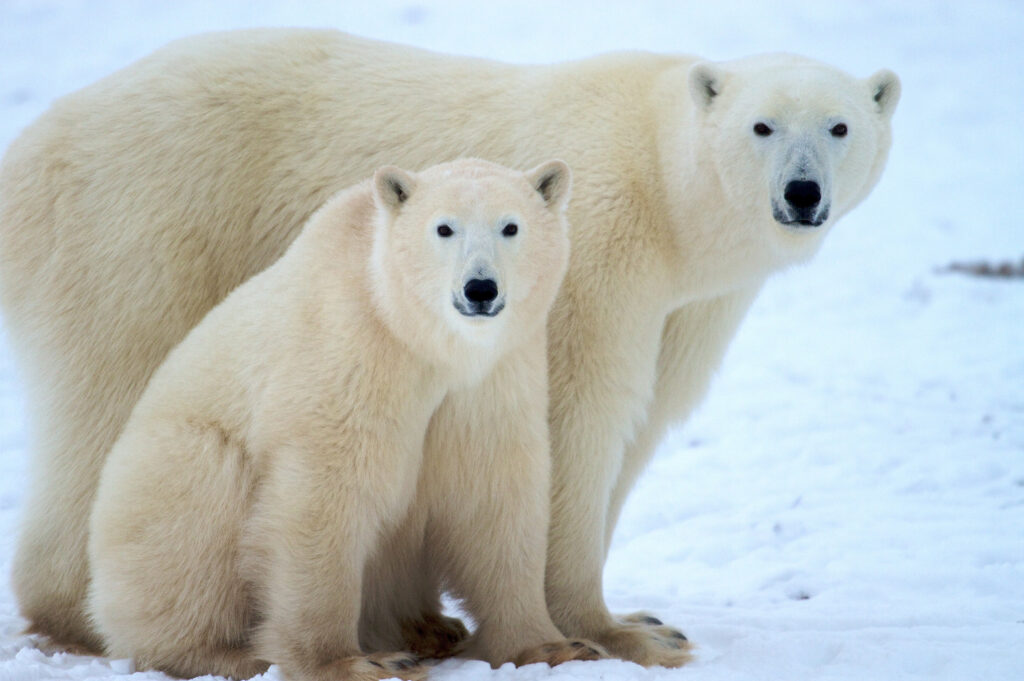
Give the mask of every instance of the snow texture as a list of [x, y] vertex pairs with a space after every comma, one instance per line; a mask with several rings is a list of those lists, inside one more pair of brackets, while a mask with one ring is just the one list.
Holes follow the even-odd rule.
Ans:
[[[813, 263], [777, 276], [766, 286], [740, 331], [707, 400], [696, 416], [666, 439], [622, 515], [604, 575], [607, 600], [615, 612], [646, 609], [683, 629], [699, 646], [696, 662], [676, 671], [612, 661], [491, 670], [479, 661], [446, 661], [431, 672], [431, 679], [652, 679], [1004, 680], [1024, 678], [1024, 279], [977, 278], [940, 271], [953, 261], [1019, 261], [1024, 252], [1020, 188], [1024, 182], [1024, 7], [1016, 2], [811, 1], [613, 2], [307, 2], [28, 2], [0, 2], [0, 149], [58, 96], [79, 88], [177, 37], [200, 31], [266, 25], [324, 26], [453, 53], [540, 64], [620, 49], [688, 52], [719, 59], [766, 51], [791, 51], [830, 62], [863, 77], [884, 66], [900, 73], [904, 93], [895, 118], [895, 144], [887, 171], [870, 199], [838, 225]], [[7, 581], [29, 465], [22, 393], [10, 352], [0, 349], [0, 653], [0, 681], [47, 679], [166, 679], [156, 672], [133, 673], [130, 662], [44, 652], [26, 635]], [[281, 678], [275, 667], [264, 678]]]

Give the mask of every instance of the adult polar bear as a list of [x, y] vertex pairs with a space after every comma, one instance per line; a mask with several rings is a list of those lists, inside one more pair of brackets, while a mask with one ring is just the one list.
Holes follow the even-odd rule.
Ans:
[[[647, 617], [615, 619], [603, 602], [601, 575], [609, 539], [626, 495], [669, 423], [681, 421], [701, 399], [731, 337], [766, 277], [813, 254], [831, 225], [866, 196], [879, 178], [890, 146], [890, 121], [900, 90], [897, 77], [885, 69], [864, 80], [796, 56], [774, 55], [716, 64], [685, 56], [622, 53], [551, 66], [519, 66], [439, 55], [325, 31], [257, 30], [199, 36], [179, 41], [57, 103], [10, 146], [0, 176], [0, 293], [9, 334], [26, 383], [35, 457], [34, 476], [13, 576], [20, 607], [34, 628], [60, 640], [97, 648], [98, 641], [82, 614], [87, 583], [86, 522], [103, 459], [150, 375], [177, 341], [232, 288], [279, 257], [310, 213], [331, 194], [387, 163], [416, 169], [468, 154], [519, 168], [558, 156], [575, 172], [570, 270], [549, 320], [553, 487], [546, 590], [551, 617], [566, 635], [596, 640], [618, 656], [644, 664], [678, 665], [688, 657], [680, 634]], [[437, 414], [434, 446], [452, 446], [461, 402], [474, 400], [472, 391], [450, 396]]]

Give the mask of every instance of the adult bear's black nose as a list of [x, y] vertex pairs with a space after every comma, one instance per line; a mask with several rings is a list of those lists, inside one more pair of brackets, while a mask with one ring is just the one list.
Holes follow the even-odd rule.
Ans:
[[800, 180], [802, 181], [792, 181], [787, 184], [784, 194], [784, 198], [791, 206], [799, 211], [804, 211], [815, 208], [821, 202], [821, 193], [820, 188], [817, 182]]
[[488, 303], [494, 300], [498, 294], [498, 288], [496, 282], [491, 279], [471, 279], [464, 285], [464, 294], [467, 300], [477, 304]]

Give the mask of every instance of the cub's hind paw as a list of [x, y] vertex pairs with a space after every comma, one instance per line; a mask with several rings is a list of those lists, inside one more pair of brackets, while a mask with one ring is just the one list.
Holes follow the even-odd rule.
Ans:
[[402, 626], [402, 635], [409, 649], [419, 657], [429, 659], [441, 659], [455, 656], [461, 652], [470, 632], [459, 619], [436, 614], [427, 614], [421, 620], [404, 622]]

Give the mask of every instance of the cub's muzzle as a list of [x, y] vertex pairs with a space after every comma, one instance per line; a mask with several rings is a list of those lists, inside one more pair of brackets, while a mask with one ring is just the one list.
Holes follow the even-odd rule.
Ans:
[[453, 304], [461, 314], [471, 317], [477, 316], [492, 317], [497, 315], [504, 307], [504, 298], [499, 296], [499, 288], [497, 282], [490, 278], [486, 279], [473, 278], [467, 281], [464, 285], [460, 293], [453, 296]]

